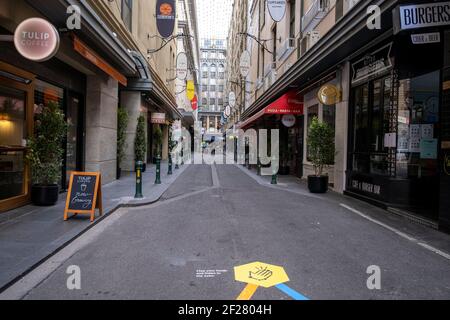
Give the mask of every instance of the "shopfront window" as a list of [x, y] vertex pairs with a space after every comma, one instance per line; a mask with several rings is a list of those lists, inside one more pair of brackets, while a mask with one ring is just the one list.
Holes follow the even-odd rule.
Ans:
[[25, 139], [27, 135], [26, 128], [26, 114], [25, 110], [26, 102], [26, 97], [24, 92], [14, 89], [0, 86], [0, 201], [19, 196], [25, 194], [25, 167], [24, 163], [25, 151]]
[[[319, 117], [319, 105], [317, 104], [312, 106], [311, 105], [308, 109], [307, 118], [307, 136], [309, 136], [309, 129], [311, 126], [312, 122], [315, 117]], [[310, 161], [310, 156], [309, 149], [308, 147], [307, 154], [307, 160]]]
[[381, 175], [389, 175], [388, 160], [387, 137], [391, 137], [389, 134], [389, 112], [391, 92], [391, 79], [390, 76], [368, 82], [353, 89], [354, 136], [353, 170], [362, 173]]
[[405, 178], [418, 178], [438, 175], [438, 137], [437, 124], [439, 120], [439, 91], [440, 75], [439, 71], [434, 71], [429, 73], [406, 79], [400, 80], [398, 130], [399, 134], [398, 138], [397, 161], [397, 176]]

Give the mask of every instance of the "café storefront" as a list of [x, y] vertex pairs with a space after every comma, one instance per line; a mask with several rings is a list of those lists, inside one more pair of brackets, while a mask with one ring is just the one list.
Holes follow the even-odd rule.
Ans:
[[[410, 20], [410, 16], [435, 7], [435, 3], [419, 5], [399, 5], [394, 12], [394, 35], [375, 42], [362, 54], [351, 62], [351, 76], [347, 184], [346, 193], [384, 207], [415, 215], [444, 229], [449, 211], [448, 203], [449, 178], [445, 174], [445, 156], [448, 152], [449, 128], [450, 122], [448, 110], [450, 106], [448, 98], [449, 60], [450, 33], [445, 26], [419, 18]], [[404, 21], [416, 24], [405, 27]], [[446, 8], [450, 8], [449, 3], [442, 3]], [[429, 10], [437, 12], [442, 9]]]

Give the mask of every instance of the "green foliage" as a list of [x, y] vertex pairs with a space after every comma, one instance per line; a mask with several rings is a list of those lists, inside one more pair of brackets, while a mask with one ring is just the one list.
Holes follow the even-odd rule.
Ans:
[[28, 145], [27, 160], [31, 166], [32, 178], [32, 182], [35, 184], [45, 185], [58, 184], [61, 178], [62, 158], [64, 150], [63, 147], [63, 142], [67, 134], [67, 126], [64, 115], [56, 102], [49, 102], [43, 109], [41, 114], [38, 114], [35, 119], [35, 132], [33, 137], [28, 140]]
[[146, 162], [146, 158], [145, 160], [147, 149], [147, 144], [145, 128], [146, 128], [145, 123], [145, 118], [142, 114], [138, 118], [135, 141], [135, 160], [138, 161]]
[[163, 138], [163, 133], [161, 129], [160, 125], [157, 124], [154, 128], [153, 137], [156, 147], [156, 151], [157, 155], [161, 157]]
[[129, 117], [128, 112], [123, 108], [119, 108], [118, 111], [118, 122], [117, 143], [117, 155], [118, 165], [120, 169], [120, 167], [125, 155], [126, 141], [126, 131], [128, 123]]
[[314, 167], [315, 172], [316, 176], [322, 176], [324, 168], [330, 165], [334, 164], [335, 148], [335, 135], [334, 130], [326, 123], [320, 122], [316, 116], [313, 120], [309, 129], [308, 140], [308, 156]]

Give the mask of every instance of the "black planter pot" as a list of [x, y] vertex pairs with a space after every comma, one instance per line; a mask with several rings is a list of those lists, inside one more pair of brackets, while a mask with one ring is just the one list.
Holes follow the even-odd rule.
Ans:
[[117, 167], [119, 168], [117, 168], [116, 177], [118, 181], [121, 177], [121, 175], [122, 171], [121, 168]]
[[56, 204], [58, 200], [59, 194], [59, 186], [55, 184], [53, 185], [33, 185], [31, 188], [31, 199], [33, 204], [39, 206], [52, 206]]
[[310, 175], [312, 176], [308, 176], [308, 187], [310, 192], [313, 193], [325, 193], [328, 191], [328, 187], [329, 177], [327, 176], [320, 176]]
[[143, 172], [146, 172], [146, 164], [144, 161], [143, 166]]

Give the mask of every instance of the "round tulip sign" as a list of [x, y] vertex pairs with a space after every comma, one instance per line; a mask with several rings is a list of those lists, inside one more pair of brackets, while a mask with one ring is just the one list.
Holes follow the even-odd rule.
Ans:
[[45, 20], [40, 18], [31, 18], [24, 21], [16, 28], [14, 36], [14, 43], [17, 51], [24, 57], [29, 60], [40, 62], [46, 61], [52, 58], [57, 52], [59, 48], [60, 40], [59, 34], [55, 27], [52, 24]]

